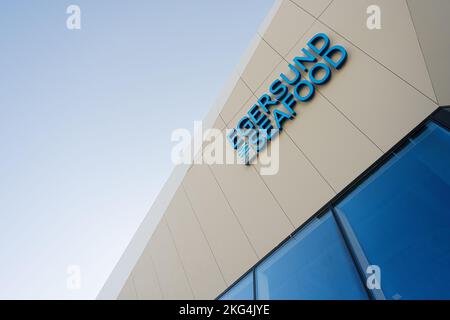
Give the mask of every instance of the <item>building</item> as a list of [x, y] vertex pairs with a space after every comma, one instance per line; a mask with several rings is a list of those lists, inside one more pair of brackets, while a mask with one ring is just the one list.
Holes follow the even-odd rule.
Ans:
[[[304, 54], [303, 48], [312, 49], [307, 43], [317, 34], [325, 34], [330, 40], [329, 46], [339, 45], [346, 49], [347, 60], [342, 68], [331, 68], [331, 78], [327, 83], [316, 82], [314, 97], [295, 106], [296, 116], [284, 122], [283, 130], [272, 141], [279, 143], [279, 170], [274, 175], [261, 175], [257, 165], [198, 164], [178, 166], [169, 180], [99, 295], [99, 299], [230, 299], [325, 299], [450, 299], [450, 111], [444, 107], [450, 105], [450, 20], [450, 2], [445, 0], [284, 0], [277, 1], [205, 122], [208, 126], [222, 130], [234, 128], [261, 96], [270, 91], [271, 84], [283, 74], [289, 79], [294, 78], [295, 57]], [[313, 52], [316, 62], [330, 66], [323, 52]], [[312, 75], [302, 72], [302, 80]], [[308, 70], [313, 64], [304, 63]]]

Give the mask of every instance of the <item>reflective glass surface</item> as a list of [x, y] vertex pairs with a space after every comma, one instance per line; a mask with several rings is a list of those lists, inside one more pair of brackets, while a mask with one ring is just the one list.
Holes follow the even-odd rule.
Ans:
[[335, 221], [330, 212], [324, 216], [312, 222], [305, 228], [300, 231], [256, 268], [256, 286], [258, 299], [366, 299], [367, 295], [362, 285], [355, 267], [340, 235]]
[[351, 240], [352, 245], [358, 253], [359, 262], [364, 269], [369, 265], [378, 265], [381, 271], [380, 284], [386, 299], [450, 299], [450, 132], [431, 122], [421, 134], [411, 140], [411, 142], [361, 185], [335, 208], [344, 226], [345, 232]]

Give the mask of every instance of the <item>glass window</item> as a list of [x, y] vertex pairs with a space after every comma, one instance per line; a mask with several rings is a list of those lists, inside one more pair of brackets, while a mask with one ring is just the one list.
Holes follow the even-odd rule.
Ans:
[[352, 246], [357, 253], [359, 263], [364, 271], [368, 264], [380, 266], [381, 274], [380, 280], [382, 291], [386, 299], [450, 299], [450, 132], [431, 122], [421, 134], [411, 140], [409, 144], [392, 158], [337, 206], [336, 210]]
[[345, 245], [332, 215], [328, 213], [322, 217], [313, 221], [306, 227], [298, 232], [280, 248], [256, 268], [256, 281], [257, 299], [367, 299], [367, 294], [361, 283], [359, 276]]
[[243, 278], [226, 292], [218, 299], [220, 300], [254, 300], [253, 285], [253, 274], [254, 273], [250, 272]]

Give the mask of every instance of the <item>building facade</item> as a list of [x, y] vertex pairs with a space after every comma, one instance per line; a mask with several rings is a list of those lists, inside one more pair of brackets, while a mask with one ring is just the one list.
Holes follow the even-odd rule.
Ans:
[[[245, 128], [268, 129], [263, 123], [270, 124], [279, 133], [265, 140], [267, 146], [276, 143], [279, 161], [275, 174], [261, 174], [261, 163], [239, 164], [199, 163], [178, 165], [166, 184], [99, 295], [101, 299], [450, 299], [450, 263], [450, 111], [444, 107], [450, 105], [450, 22], [447, 18], [450, 8], [449, 0], [284, 0], [276, 2], [205, 121], [207, 127], [219, 129], [239, 153], [252, 137], [245, 135]], [[202, 157], [208, 148], [207, 142], [195, 157]], [[261, 148], [260, 156], [269, 149]]]

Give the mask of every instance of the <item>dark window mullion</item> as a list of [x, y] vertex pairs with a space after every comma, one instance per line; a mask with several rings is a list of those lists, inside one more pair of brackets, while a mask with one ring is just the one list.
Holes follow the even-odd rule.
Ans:
[[339, 232], [339, 233], [342, 238], [346, 248], [351, 258], [355, 268], [357, 271], [361, 282], [370, 300], [385, 300], [384, 296], [380, 290], [376, 290], [381, 292], [376, 292], [372, 290], [367, 287], [367, 281], [365, 269], [362, 262], [358, 258], [358, 256], [350, 238], [343, 225], [341, 220], [336, 211], [334, 207], [330, 206], [330, 210], [336, 222]]

